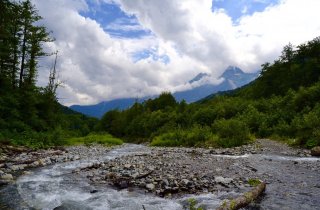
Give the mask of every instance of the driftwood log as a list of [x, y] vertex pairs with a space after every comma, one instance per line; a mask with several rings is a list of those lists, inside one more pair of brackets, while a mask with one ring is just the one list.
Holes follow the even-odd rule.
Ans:
[[230, 200], [225, 200], [217, 210], [236, 210], [245, 207], [250, 204], [253, 200], [257, 199], [258, 196], [265, 190], [266, 186], [266, 184], [265, 183], [261, 181], [259, 184], [250, 191], [245, 193], [238, 197], [234, 199]]

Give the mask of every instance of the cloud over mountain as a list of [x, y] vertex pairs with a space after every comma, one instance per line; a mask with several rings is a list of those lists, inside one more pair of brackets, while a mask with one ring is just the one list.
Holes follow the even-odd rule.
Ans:
[[[268, 6], [261, 11], [250, 14], [245, 13], [235, 21], [225, 10], [214, 7], [215, 1], [207, 0], [191, 0], [179, 1], [165, 0], [161, 1], [153, 0], [120, 0], [108, 1], [98, 0], [94, 1], [76, 0], [33, 0], [40, 14], [45, 19], [41, 22], [51, 30], [56, 41], [46, 46], [50, 51], [59, 50], [58, 68], [60, 77], [64, 84], [64, 88], [60, 88], [58, 94], [63, 104], [91, 104], [108, 99], [128, 97], [139, 97], [156, 94], [162, 91], [174, 91], [191, 88], [184, 82], [199, 72], [206, 72], [218, 79], [224, 69], [230, 65], [238, 66], [245, 71], [250, 72], [257, 70], [262, 63], [275, 59], [279, 54], [283, 46], [289, 42], [296, 44], [312, 39], [320, 34], [320, 25], [316, 20], [320, 18], [320, 14], [317, 10], [320, 6], [320, 2], [312, 0], [284, 0]], [[100, 9], [104, 5], [110, 5], [122, 12], [122, 16], [107, 23], [102, 20], [108, 17], [108, 13], [98, 16], [89, 16]], [[53, 58], [45, 58], [42, 62], [39, 74], [40, 83], [44, 86]], [[123, 37], [121, 33], [128, 33], [132, 31], [132, 37]], [[134, 35], [138, 31], [146, 31], [141, 35]], [[108, 30], [118, 31], [118, 36]]]

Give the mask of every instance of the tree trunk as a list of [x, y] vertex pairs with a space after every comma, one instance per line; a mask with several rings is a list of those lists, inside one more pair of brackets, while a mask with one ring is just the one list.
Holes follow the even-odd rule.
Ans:
[[25, 20], [24, 29], [23, 37], [24, 35], [22, 46], [22, 51], [21, 66], [20, 71], [19, 84], [19, 88], [23, 87], [22, 86], [24, 72], [25, 64], [26, 49], [27, 33], [27, 20]]
[[224, 201], [223, 204], [216, 210], [236, 210], [245, 207], [250, 204], [253, 200], [257, 199], [258, 196], [265, 190], [266, 186], [267, 185], [263, 182], [262, 182], [259, 184], [254, 188], [251, 191], [247, 192], [235, 199], [233, 199], [228, 201]]
[[[17, 87], [16, 86], [16, 81], [18, 60], [18, 47], [19, 41], [17, 41], [18, 37], [15, 37], [18, 35], [16, 35], [18, 31], [17, 26], [18, 25], [15, 25], [13, 35], [14, 39], [14, 43], [13, 43], [14, 45], [13, 60], [11, 74], [12, 89], [13, 88]], [[17, 20], [16, 22], [18, 22]]]

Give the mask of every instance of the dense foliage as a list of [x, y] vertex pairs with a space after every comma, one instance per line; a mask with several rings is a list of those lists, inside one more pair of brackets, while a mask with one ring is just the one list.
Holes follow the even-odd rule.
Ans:
[[89, 135], [82, 137], [76, 137], [68, 138], [66, 141], [66, 145], [77, 145], [82, 144], [86, 145], [97, 144], [101, 144], [106, 146], [110, 146], [119, 145], [123, 144], [123, 141], [120, 139], [114, 137], [107, 133], [90, 133]]
[[151, 141], [151, 145], [168, 146], [220, 146], [224, 147], [237, 146], [251, 141], [254, 136], [258, 138], [270, 137], [286, 140], [297, 145], [303, 145], [309, 147], [320, 145], [320, 37], [294, 48], [291, 44], [284, 47], [281, 57], [272, 64], [267, 63], [263, 65], [262, 72], [258, 79], [246, 86], [235, 91], [217, 95], [200, 103], [188, 104], [184, 102], [177, 103], [170, 93], [164, 93], [154, 100], [149, 100], [141, 104], [137, 103], [129, 109], [122, 111], [114, 110], [106, 113], [99, 123], [98, 130], [107, 131], [118, 137], [125, 137], [129, 140], [138, 141]]
[[47, 87], [37, 87], [36, 84], [38, 61], [40, 57], [50, 55], [43, 51], [43, 44], [52, 41], [46, 28], [39, 24], [40, 17], [34, 7], [29, 0], [23, 1], [0, 0], [0, 5], [0, 105], [0, 142], [15, 143], [35, 147], [44, 147], [63, 144], [65, 136], [73, 136], [86, 135], [95, 126], [96, 120], [84, 116], [77, 113], [71, 112], [57, 102], [56, 95], [57, 84], [55, 81], [55, 70], [50, 73]]
[[123, 111], [115, 110], [106, 113], [100, 121], [81, 115], [62, 106], [57, 101], [56, 94], [55, 67], [50, 73], [47, 87], [36, 87], [36, 81], [39, 57], [50, 55], [43, 51], [43, 44], [52, 41], [46, 28], [42, 26], [38, 22], [41, 18], [29, 0], [22, 1], [2, 0], [0, 6], [0, 142], [15, 143], [35, 147], [44, 147], [69, 143], [86, 143], [97, 142], [109, 144], [117, 144], [122, 142], [106, 134], [92, 134], [84, 138], [69, 138], [86, 136], [92, 131], [107, 132], [115, 136], [138, 142], [151, 141], [151, 145], [170, 146], [214, 146], [228, 147], [246, 144], [256, 137], [270, 137], [287, 140], [295, 144], [310, 147], [320, 145], [320, 37], [316, 38], [304, 44], [294, 47], [290, 44], [284, 47], [282, 54], [273, 64], [267, 63], [262, 65], [262, 69], [260, 77], [250, 84], [237, 90], [209, 97], [198, 103], [188, 104], [184, 101], [178, 103], [170, 93], [165, 92], [155, 99], [149, 99], [141, 104], [136, 103], [129, 109]]

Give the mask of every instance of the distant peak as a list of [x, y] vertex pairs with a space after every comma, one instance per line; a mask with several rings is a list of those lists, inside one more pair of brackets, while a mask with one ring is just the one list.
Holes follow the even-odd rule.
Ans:
[[207, 73], [199, 73], [199, 74], [194, 77], [194, 78], [189, 81], [190, 84], [194, 82], [199, 81], [203, 78], [205, 77], [209, 77], [210, 75]]
[[245, 74], [241, 69], [235, 66], [229, 66], [221, 76], [221, 77], [225, 78], [229, 78], [233, 76]]

